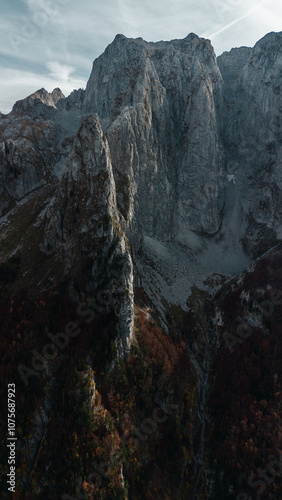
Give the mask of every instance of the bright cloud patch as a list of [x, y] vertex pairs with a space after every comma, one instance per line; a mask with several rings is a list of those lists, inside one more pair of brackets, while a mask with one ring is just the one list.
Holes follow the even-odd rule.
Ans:
[[75, 68], [71, 66], [63, 64], [57, 61], [48, 61], [46, 65], [50, 72], [50, 77], [56, 80], [63, 82], [68, 82], [72, 73], [75, 71]]

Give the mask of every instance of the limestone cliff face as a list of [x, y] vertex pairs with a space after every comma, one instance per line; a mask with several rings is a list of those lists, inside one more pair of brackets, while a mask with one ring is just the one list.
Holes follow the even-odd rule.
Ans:
[[257, 43], [253, 49], [242, 48], [224, 54], [218, 58], [218, 64], [222, 74], [224, 83], [223, 90], [224, 103], [222, 107], [220, 120], [222, 141], [224, 146], [226, 170], [228, 174], [233, 176], [236, 183], [236, 199], [240, 199], [238, 207], [242, 214], [242, 233], [248, 234], [247, 240], [250, 249], [258, 238], [254, 231], [254, 225], [264, 225], [277, 233], [281, 238], [281, 195], [282, 181], [281, 164], [282, 160], [281, 137], [281, 111], [282, 107], [281, 92], [282, 58], [281, 50], [282, 42], [282, 33], [270, 33]]
[[17, 202], [33, 191], [47, 184], [52, 183], [53, 172], [52, 169], [58, 158], [59, 154], [56, 148], [56, 133], [54, 125], [50, 120], [42, 119], [38, 121], [29, 116], [11, 114], [0, 118], [0, 191], [1, 195], [0, 202], [0, 215], [2, 215]]
[[185, 242], [186, 231], [201, 231], [211, 234], [218, 230], [220, 219], [219, 213], [223, 203], [222, 188], [222, 158], [217, 129], [216, 101], [221, 88], [221, 77], [212, 48], [209, 42], [192, 34], [185, 39], [168, 42], [148, 43], [141, 39], [131, 40], [119, 34], [102, 56], [96, 60], [85, 93], [84, 106], [85, 112], [94, 111], [99, 115], [110, 145], [118, 195], [118, 205], [134, 238], [143, 233], [169, 240], [173, 237]]
[[63, 174], [58, 194], [52, 200], [45, 216], [45, 240], [42, 248], [44, 252], [56, 254], [58, 259], [65, 268], [65, 274], [74, 276], [86, 274], [84, 282], [78, 281], [78, 292], [86, 293], [109, 291], [110, 286], [113, 291], [113, 306], [118, 322], [117, 329], [118, 335], [116, 342], [118, 350], [121, 355], [128, 351], [131, 342], [133, 322], [133, 270], [130, 252], [127, 240], [121, 227], [116, 202], [116, 195], [115, 184], [112, 171], [111, 158], [107, 140], [102, 131], [97, 115], [89, 115], [84, 119], [72, 145]]
[[[165, 303], [175, 303], [185, 307], [193, 284], [206, 290], [213, 272], [230, 278], [242, 271], [253, 257], [257, 257], [274, 245], [282, 235], [281, 218], [282, 159], [281, 140], [281, 59], [282, 33], [270, 33], [251, 48], [233, 49], [216, 59], [211, 43], [192, 34], [181, 40], [151, 43], [118, 35], [101, 56], [94, 61], [91, 75], [85, 90], [75, 91], [66, 99], [58, 88], [50, 94], [43, 89], [16, 103], [10, 115], [0, 115], [0, 134], [2, 143], [0, 162], [1, 213], [5, 213], [17, 202], [42, 185], [51, 184], [57, 192], [44, 216], [45, 241], [40, 246], [47, 253], [57, 252], [64, 263], [66, 275], [82, 263], [96, 279], [95, 288], [103, 275], [106, 282], [119, 259], [123, 288], [130, 290], [120, 312], [124, 324], [132, 325], [132, 263], [126, 237], [133, 251], [139, 281], [158, 310], [165, 310]], [[131, 325], [123, 338], [130, 338]]]

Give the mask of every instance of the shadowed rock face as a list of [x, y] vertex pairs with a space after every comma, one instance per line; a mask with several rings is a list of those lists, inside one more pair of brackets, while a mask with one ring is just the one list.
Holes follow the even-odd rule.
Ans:
[[[224, 99], [221, 114], [221, 138], [224, 149], [226, 169], [227, 173], [237, 176], [237, 199], [240, 199], [240, 208], [242, 212], [243, 230], [252, 234], [254, 229], [252, 221], [260, 225], [264, 225], [275, 230], [281, 238], [281, 162], [282, 158], [281, 139], [281, 91], [282, 59], [281, 50], [282, 38], [281, 33], [270, 33], [257, 43], [253, 49], [237, 49], [218, 57], [218, 64], [223, 77], [223, 95]], [[251, 238], [247, 237], [249, 248], [253, 248]]]
[[[113, 307], [117, 322], [117, 351], [121, 356], [128, 352], [132, 338], [133, 318], [133, 268], [127, 240], [121, 227], [116, 202], [116, 192], [112, 169], [110, 152], [107, 140], [103, 132], [97, 115], [88, 115], [83, 121], [74, 141], [68, 156], [59, 191], [50, 204], [45, 217], [45, 236], [42, 250], [47, 253], [61, 253], [66, 276], [74, 273], [79, 275], [84, 261], [90, 262], [86, 286], [86, 290], [93, 292], [99, 288], [108, 287], [114, 279], [114, 288]], [[118, 266], [118, 273], [113, 272]]]

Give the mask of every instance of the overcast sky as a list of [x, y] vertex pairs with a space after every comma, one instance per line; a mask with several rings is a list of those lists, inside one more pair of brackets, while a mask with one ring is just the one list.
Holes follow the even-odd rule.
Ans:
[[91, 70], [93, 60], [101, 54], [119, 32], [128, 37], [141, 37], [148, 41], [169, 40], [177, 38], [183, 38], [192, 32], [211, 40], [217, 55], [226, 50], [243, 45], [252, 46], [269, 31], [282, 31], [282, 7], [281, 0], [173, 0], [77, 0], [14, 0], [1, 2], [0, 33], [0, 110], [4, 113], [9, 112], [16, 101], [43, 87], [50, 91], [59, 86], [66, 96], [75, 88], [85, 87]]

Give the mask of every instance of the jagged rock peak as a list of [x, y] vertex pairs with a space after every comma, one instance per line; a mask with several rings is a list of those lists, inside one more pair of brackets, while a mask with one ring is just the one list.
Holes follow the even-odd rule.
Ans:
[[[90, 176], [87, 183], [87, 187], [91, 192], [92, 184], [95, 176], [102, 172], [106, 172], [108, 176], [112, 177], [111, 170], [111, 162], [110, 153], [107, 141], [103, 133], [97, 113], [84, 117], [80, 128], [74, 141], [74, 143], [66, 169], [65, 176], [69, 170], [73, 179], [82, 181], [81, 176], [83, 171], [83, 178], [89, 174]], [[111, 198], [103, 196], [104, 201], [111, 204]], [[75, 158], [75, 161], [69, 161], [74, 158]], [[115, 191], [114, 187], [111, 191]]]
[[26, 99], [38, 99], [43, 103], [49, 106], [55, 107], [57, 103], [60, 99], [64, 99], [65, 97], [61, 90], [58, 88], [56, 88], [50, 93], [43, 88], [41, 88], [27, 97]]
[[128, 38], [122, 34], [117, 34], [112, 43], [106, 48], [105, 53], [109, 53], [112, 54], [113, 49], [115, 53], [123, 47], [129, 48], [131, 46], [140, 47], [144, 50], [151, 50], [155, 51], [160, 50], [166, 50], [170, 47], [172, 49], [180, 50], [182, 52], [199, 51], [203, 51], [210, 56], [210, 55], [215, 58], [214, 50], [209, 39], [202, 38], [194, 33], [190, 33], [182, 39], [173, 39], [169, 41], [165, 41], [163, 40], [155, 42], [145, 40], [141, 37], [135, 38]]
[[128, 243], [124, 233], [121, 227], [116, 202], [116, 189], [112, 169], [111, 158], [108, 142], [103, 132], [97, 115], [93, 114], [84, 118], [75, 138], [68, 156], [59, 191], [53, 199], [46, 213], [45, 226], [45, 238], [42, 250], [48, 253], [55, 251], [58, 256], [63, 248], [65, 255], [62, 264], [65, 268], [65, 275], [75, 273], [88, 262], [92, 263], [88, 274], [92, 276], [88, 285], [88, 289], [93, 292], [97, 286], [108, 287], [115, 273], [115, 297], [113, 301], [113, 308], [117, 319], [116, 332], [117, 336], [115, 340], [118, 356], [122, 357], [129, 352], [132, 340], [134, 318], [133, 289], [133, 266]]
[[50, 94], [45, 88], [41, 88], [24, 99], [16, 102], [12, 109], [12, 113], [19, 112], [26, 112], [33, 111], [34, 107], [42, 106], [42, 104], [51, 108], [56, 108], [57, 103], [62, 99], [66, 98], [59, 88], [55, 88]]
[[55, 103], [55, 105], [58, 101], [58, 100], [66, 98], [65, 97], [65, 96], [61, 90], [61, 89], [57, 87], [57, 88], [54, 89], [51, 94]]
[[[54, 214], [50, 217], [52, 230], [47, 227], [46, 238], [53, 247], [59, 242], [50, 242], [59, 235], [59, 239], [62, 231], [64, 241], [70, 240], [69, 234], [72, 234], [71, 239], [73, 243], [81, 239], [81, 235], [91, 230], [96, 227], [99, 217], [103, 218], [106, 214], [117, 217], [116, 209], [115, 186], [113, 177], [109, 147], [101, 128], [98, 116], [93, 114], [84, 118], [75, 138], [67, 159], [66, 166], [62, 178], [60, 190], [55, 205], [63, 207], [65, 212], [62, 224], [58, 215], [60, 211], [57, 206]], [[73, 226], [73, 216], [78, 206], [82, 223]]]
[[268, 50], [273, 49], [275, 49], [281, 52], [282, 35], [282, 31], [280, 32], [271, 32], [267, 34], [262, 38], [255, 44], [254, 49], [263, 47]]
[[156, 42], [144, 40], [142, 37], [132, 38], [124, 36], [126, 35], [121, 34], [117, 34], [114, 39], [111, 45], [120, 42], [132, 42], [144, 44], [155, 45], [164, 43], [169, 44], [175, 42], [181, 42], [186, 41], [190, 42], [192, 41], [198, 43], [198, 42], [202, 42], [210, 44], [210, 40], [208, 39], [202, 38], [195, 34], [195, 33], [192, 32], [182, 39], [174, 39], [166, 41], [162, 40]]
[[[114, 42], [120, 40], [129, 40], [129, 38], [122, 34], [117, 34], [114, 39]], [[142, 39], [141, 37], [138, 39]]]

